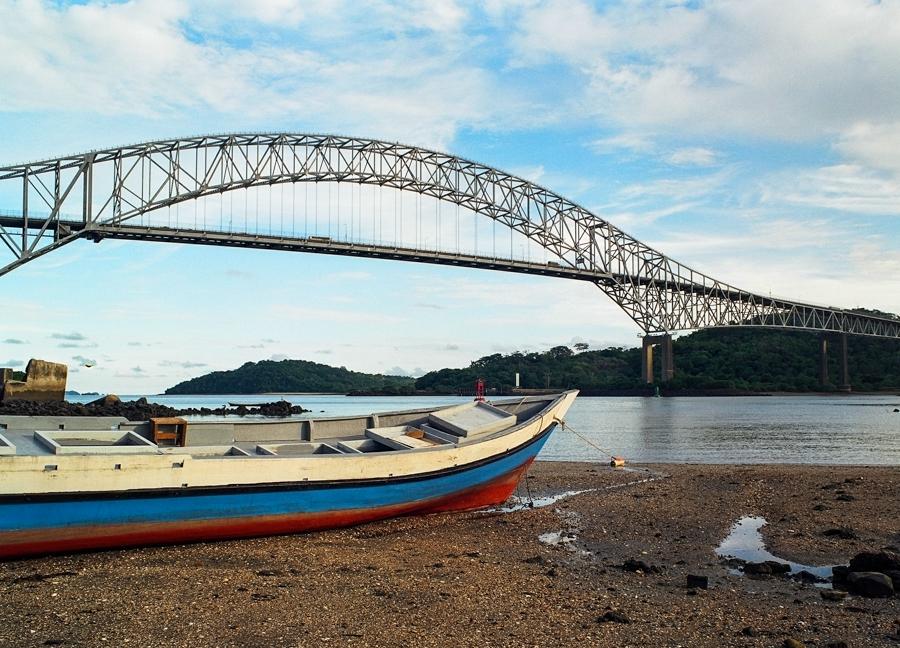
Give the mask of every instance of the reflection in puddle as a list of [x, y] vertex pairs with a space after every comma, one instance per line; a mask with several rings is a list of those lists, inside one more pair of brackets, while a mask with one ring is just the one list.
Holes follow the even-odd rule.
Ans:
[[649, 474], [646, 478], [634, 480], [617, 484], [579, 490], [572, 490], [546, 496], [529, 498], [516, 495], [512, 496], [503, 507], [485, 509], [481, 512], [490, 513], [508, 513], [533, 508], [539, 508], [546, 507], [568, 498], [585, 493], [614, 490], [655, 481], [666, 478], [667, 474], [651, 472], [644, 469], [619, 468], [615, 471]]
[[485, 510], [485, 512], [494, 512], [507, 513], [532, 508], [540, 508], [548, 506], [567, 498], [584, 493], [600, 490], [596, 488], [588, 489], [567, 491], [553, 495], [531, 498], [531, 499], [518, 496], [512, 496], [505, 506]]
[[[732, 528], [729, 534], [715, 551], [718, 556], [725, 558], [734, 558], [747, 562], [759, 562], [772, 561], [789, 566], [791, 576], [804, 571], [821, 578], [830, 579], [832, 572], [832, 566], [811, 566], [785, 560], [774, 555], [767, 550], [760, 532], [761, 527], [766, 524], [765, 518], [754, 516], [746, 516], [739, 519]], [[732, 573], [741, 574], [740, 570], [732, 570]]]

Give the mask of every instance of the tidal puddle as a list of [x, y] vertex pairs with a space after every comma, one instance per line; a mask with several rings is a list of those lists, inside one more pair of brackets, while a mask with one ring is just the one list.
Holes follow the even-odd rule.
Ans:
[[[723, 558], [732, 558], [747, 562], [758, 563], [768, 561], [773, 561], [790, 567], [789, 575], [795, 575], [803, 571], [807, 572], [817, 577], [830, 580], [832, 573], [832, 566], [813, 566], [792, 562], [775, 556], [766, 549], [760, 530], [766, 523], [765, 518], [757, 516], [746, 516], [739, 519], [733, 526], [729, 534], [715, 550], [717, 555]], [[740, 570], [734, 569], [731, 573], [742, 574]]]
[[653, 473], [642, 469], [624, 468], [617, 468], [616, 471], [650, 474], [645, 478], [599, 487], [567, 491], [555, 494], [538, 497], [524, 497], [517, 495], [513, 495], [504, 506], [482, 510], [486, 513], [507, 513], [519, 511], [531, 508], [540, 508], [552, 505], [565, 499], [585, 493], [615, 490], [627, 487], [659, 480], [669, 476], [662, 473]]
[[483, 512], [502, 513], [508, 513], [533, 508], [540, 508], [552, 505], [562, 500], [584, 493], [599, 491], [598, 487], [589, 489], [567, 491], [557, 494], [540, 497], [528, 498], [515, 495], [510, 498], [504, 506], [495, 508], [487, 509]]

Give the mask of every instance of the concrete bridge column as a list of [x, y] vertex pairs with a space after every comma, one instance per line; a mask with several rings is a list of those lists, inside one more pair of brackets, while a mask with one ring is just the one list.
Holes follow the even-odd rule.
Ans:
[[840, 335], [840, 381], [838, 388], [842, 391], [850, 392], [851, 388], [848, 365], [848, 337], [846, 333]]
[[674, 376], [674, 355], [672, 338], [670, 334], [660, 334], [658, 335], [648, 335], [643, 338], [641, 362], [642, 370], [642, 379], [645, 383], [650, 384], [654, 383], [653, 368], [653, 350], [654, 346], [659, 346], [660, 350], [661, 376], [661, 382], [669, 382]]
[[[837, 387], [839, 390], [849, 392], [851, 388], [848, 365], [848, 338], [847, 334], [843, 333], [838, 336], [837, 340], [839, 357], [839, 381]], [[828, 366], [828, 333], [822, 333], [820, 337], [819, 364], [819, 382], [823, 387], [829, 385]]]
[[828, 385], [828, 364], [827, 360], [828, 344], [827, 334], [820, 334], [819, 371], [819, 382], [820, 386], [824, 387]]
[[653, 344], [648, 342], [648, 336], [645, 336], [643, 340], [641, 359], [642, 381], [648, 384], [653, 384]]

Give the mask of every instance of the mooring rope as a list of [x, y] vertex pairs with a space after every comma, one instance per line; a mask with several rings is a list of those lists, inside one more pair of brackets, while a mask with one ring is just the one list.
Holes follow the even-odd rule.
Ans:
[[611, 459], [616, 459], [616, 455], [614, 455], [612, 451], [597, 445], [584, 435], [571, 426], [567, 425], [565, 421], [556, 417], [553, 419], [559, 423], [564, 431], [569, 430], [590, 446], [597, 450], [603, 455], [607, 456]]

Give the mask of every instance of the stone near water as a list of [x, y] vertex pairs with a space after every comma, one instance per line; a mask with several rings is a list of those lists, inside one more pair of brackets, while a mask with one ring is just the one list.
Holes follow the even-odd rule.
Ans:
[[900, 571], [900, 554], [889, 550], [883, 550], [875, 552], [862, 552], [853, 557], [850, 561], [849, 570], [856, 572], [866, 572], [871, 571], [875, 572]]
[[759, 575], [763, 576], [787, 574], [790, 570], [790, 566], [776, 561], [767, 560], [762, 562], [748, 562], [744, 564], [743, 569], [744, 573], [750, 575]]
[[893, 584], [890, 578], [884, 574], [879, 572], [851, 572], [848, 576], [847, 581], [849, 592], [867, 597], [878, 598], [885, 598], [893, 596], [894, 592]]
[[794, 579], [803, 583], [810, 584], [814, 583], [827, 582], [827, 580], [816, 575], [806, 570], [802, 570], [790, 576]]
[[688, 574], [686, 578], [686, 587], [691, 588], [708, 589], [708, 576], [700, 575]]
[[806, 646], [801, 642], [794, 638], [789, 637], [784, 640], [783, 644], [784, 648], [803, 648]]
[[834, 586], [842, 585], [846, 584], [847, 578], [850, 571], [849, 567], [845, 565], [837, 565], [832, 567], [832, 582]]
[[115, 394], [109, 394], [107, 395], [95, 400], [88, 403], [89, 406], [98, 407], [109, 407], [121, 403], [121, 399]]

